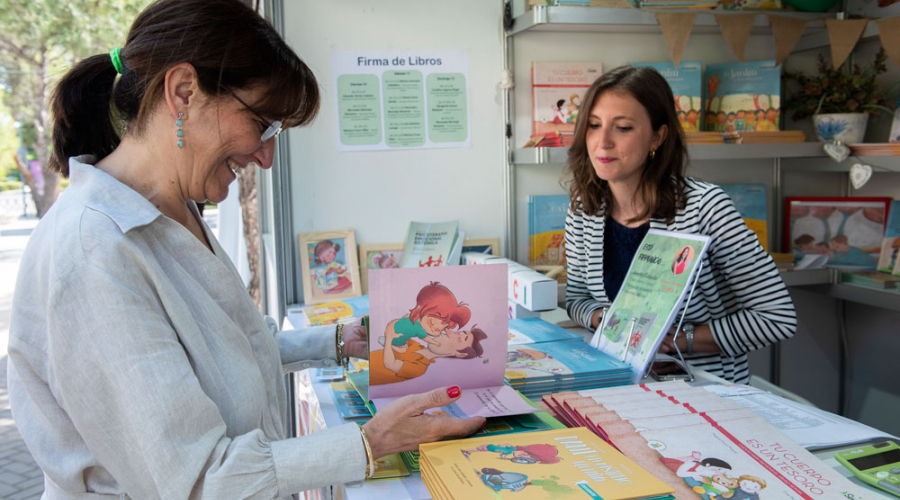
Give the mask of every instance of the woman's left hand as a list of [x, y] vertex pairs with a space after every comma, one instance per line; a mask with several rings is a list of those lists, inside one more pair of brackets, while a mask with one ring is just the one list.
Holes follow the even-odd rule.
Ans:
[[368, 341], [366, 333], [366, 329], [358, 318], [353, 321], [343, 325], [344, 352], [346, 356], [368, 359], [369, 355]]

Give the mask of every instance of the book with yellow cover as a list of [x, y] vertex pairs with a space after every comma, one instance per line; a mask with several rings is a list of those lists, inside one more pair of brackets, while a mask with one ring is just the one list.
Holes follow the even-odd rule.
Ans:
[[513, 498], [519, 500], [557, 499], [594, 499], [615, 500], [638, 499], [672, 499], [674, 490], [646, 471], [585, 428], [571, 428], [510, 435], [437, 442], [420, 445], [420, 466], [426, 487], [435, 499], [496, 499]]

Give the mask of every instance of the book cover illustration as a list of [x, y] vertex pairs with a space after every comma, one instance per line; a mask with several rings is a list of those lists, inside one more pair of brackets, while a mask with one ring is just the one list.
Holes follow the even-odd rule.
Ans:
[[732, 200], [736, 209], [741, 216], [748, 228], [756, 234], [764, 250], [768, 251], [767, 210], [766, 189], [764, 184], [731, 184], [719, 186]]
[[900, 259], [897, 258], [900, 256], [900, 237], [887, 237], [883, 239], [882, 247], [877, 266], [877, 270], [884, 272], [900, 275]]
[[602, 499], [607, 500], [652, 498], [659, 499], [670, 498], [673, 490], [585, 428], [573, 428], [513, 435], [438, 442], [420, 445], [420, 465], [425, 483], [434, 498], [473, 499]]
[[900, 237], [900, 203], [895, 203], [896, 200], [892, 200], [889, 207], [886, 226], [885, 227], [885, 237]]
[[832, 267], [875, 270], [884, 238], [885, 224], [890, 198], [792, 198], [786, 198], [785, 250], [799, 255], [827, 255], [827, 265]]
[[450, 255], [458, 237], [458, 221], [440, 223], [410, 222], [404, 245], [401, 264], [401, 268], [434, 267], [459, 264], [449, 261]]
[[867, 491], [851, 483], [840, 474], [758, 416], [719, 421], [708, 415], [702, 415], [706, 424], [643, 431], [630, 440], [625, 435], [616, 440], [616, 445], [626, 453], [634, 451], [640, 455], [634, 458], [657, 477], [676, 488], [678, 498], [710, 500], [724, 498], [750, 499], [781, 498], [794, 498], [808, 500], [823, 498], [869, 498]]
[[602, 74], [602, 62], [572, 62], [534, 61], [532, 65], [533, 117], [533, 134], [545, 134], [557, 132], [573, 132], [578, 117], [583, 93]]
[[553, 324], [538, 318], [517, 318], [509, 320], [508, 326], [509, 330], [509, 336], [508, 345], [512, 346], [517, 345], [577, 339], [582, 341], [583, 337], [579, 334], [575, 333]]
[[781, 66], [775, 66], [774, 60], [740, 63], [716, 64], [706, 65], [706, 112], [705, 127], [707, 131], [730, 132], [743, 131], [773, 132], [780, 130], [781, 98], [780, 94], [781, 78]]
[[696, 132], [702, 130], [702, 87], [703, 83], [702, 70], [702, 61], [687, 61], [680, 63], [677, 69], [673, 62], [641, 63], [632, 63], [631, 65], [637, 67], [651, 67], [658, 71], [667, 81], [674, 95], [677, 115], [685, 132]]
[[536, 344], [508, 346], [505, 374], [511, 385], [518, 381], [562, 378], [571, 376], [600, 375], [609, 373], [610, 378], [621, 378], [617, 376], [630, 372], [628, 365], [604, 353], [593, 348], [580, 340], [559, 341]]
[[[650, 229], [641, 244], [632, 262], [618, 295], [607, 311], [590, 344], [617, 359], [631, 364], [634, 384], [638, 382], [648, 370], [658, 349], [681, 307], [682, 301], [693, 283], [695, 272], [705, 253], [709, 238], [705, 236], [672, 232]], [[611, 331], [606, 328], [606, 321], [629, 316], [628, 325], [623, 323], [618, 331]]]
[[558, 265], [565, 263], [565, 248], [564, 244], [565, 222], [569, 206], [569, 195], [534, 195], [529, 197], [528, 205], [529, 211], [529, 262], [533, 265]]
[[333, 301], [304, 307], [301, 311], [304, 319], [298, 327], [328, 325], [348, 322], [367, 314], [369, 310], [369, 298], [367, 294], [359, 297], [353, 297], [338, 301]]
[[343, 419], [349, 419], [353, 420], [362, 419], [369, 420], [373, 415], [367, 408], [362, 398], [352, 385], [346, 382], [332, 382], [331, 388], [337, 409]]
[[488, 416], [527, 413], [536, 411], [508, 386], [503, 386], [508, 332], [506, 313], [507, 269], [504, 265], [372, 270], [370, 274], [370, 344], [368, 397], [377, 408], [403, 395], [424, 392], [440, 387], [456, 385], [462, 389], [463, 397], [440, 410], [454, 416]]

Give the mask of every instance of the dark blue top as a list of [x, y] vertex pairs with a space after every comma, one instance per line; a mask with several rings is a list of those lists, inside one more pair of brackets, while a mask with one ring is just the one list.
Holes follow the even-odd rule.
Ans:
[[607, 217], [605, 226], [604, 239], [604, 260], [603, 264], [604, 274], [603, 279], [606, 293], [610, 301], [614, 301], [620, 289], [631, 264], [632, 260], [649, 228], [649, 222], [634, 228], [629, 228], [620, 224], [611, 217]]

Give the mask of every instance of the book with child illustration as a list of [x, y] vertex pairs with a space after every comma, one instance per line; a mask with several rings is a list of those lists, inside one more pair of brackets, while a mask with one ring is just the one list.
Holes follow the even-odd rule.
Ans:
[[696, 132], [702, 130], [702, 89], [703, 81], [701, 61], [684, 61], [676, 68], [673, 62], [662, 62], [630, 63], [636, 67], [651, 67], [660, 73], [667, 81], [674, 95], [677, 115], [685, 132]]
[[368, 397], [376, 409], [405, 394], [425, 392], [440, 387], [459, 386], [463, 396], [454, 403], [436, 410], [456, 417], [475, 416], [493, 416], [532, 413], [537, 410], [522, 399], [512, 388], [503, 385], [508, 334], [506, 311], [507, 277], [506, 265], [460, 266], [374, 270], [370, 272], [369, 365]]
[[413, 222], [409, 224], [404, 245], [400, 267], [404, 268], [435, 267], [458, 264], [458, 256], [455, 262], [451, 261], [451, 253], [459, 238], [457, 221], [439, 223]]
[[535, 61], [532, 65], [533, 119], [533, 133], [547, 136], [556, 132], [573, 132], [579, 115], [582, 97], [587, 88], [602, 74], [602, 62], [581, 62]]
[[722, 184], [721, 188], [732, 200], [736, 209], [741, 216], [748, 228], [756, 234], [764, 250], [768, 251], [767, 210], [766, 188], [764, 184]]
[[529, 246], [529, 263], [533, 265], [558, 265], [565, 263], [565, 222], [569, 206], [569, 195], [533, 195], [528, 198]]
[[629, 365], [606, 354], [590, 346], [581, 339], [569, 340], [531, 344], [513, 345], [508, 346], [505, 372], [506, 382], [527, 397], [538, 397], [544, 394], [565, 390], [572, 390], [584, 387], [607, 387], [627, 384], [631, 379], [631, 369]]
[[743, 63], [711, 64], [707, 65], [705, 75], [706, 88], [704, 125], [706, 131], [729, 132], [749, 131], [772, 132], [780, 130], [781, 100], [780, 90], [781, 84], [781, 67], [775, 65], [775, 60], [766, 60]]
[[826, 257], [828, 266], [846, 269], [872, 270], [876, 268], [884, 240], [885, 224], [891, 198], [869, 197], [788, 197], [785, 201], [785, 229], [784, 240], [785, 250], [801, 256], [818, 255]]
[[570, 331], [537, 317], [533, 318], [518, 318], [510, 319], [508, 324], [509, 332], [509, 339], [508, 343], [510, 346], [567, 340], [583, 340], [582, 335]]
[[631, 366], [634, 384], [638, 382], [647, 372], [665, 336], [673, 324], [684, 300], [694, 282], [694, 277], [705, 253], [709, 240], [707, 236], [650, 229], [641, 244], [629, 268], [618, 295], [606, 312], [590, 344], [618, 360], [624, 361]]
[[594, 499], [615, 500], [638, 499], [672, 499], [673, 490], [604, 441], [583, 428], [573, 428], [509, 435], [436, 442], [421, 445], [419, 462], [423, 480], [433, 498], [462, 500], [515, 498], [520, 499]]

